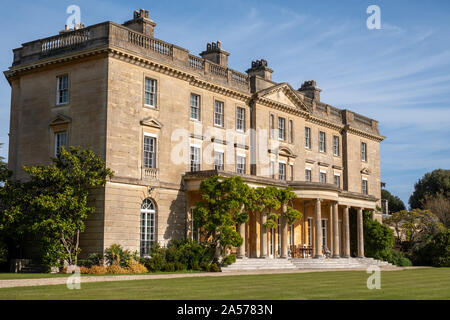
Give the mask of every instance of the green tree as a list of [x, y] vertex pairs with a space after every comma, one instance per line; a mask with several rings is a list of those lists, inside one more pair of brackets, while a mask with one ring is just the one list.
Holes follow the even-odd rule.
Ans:
[[389, 227], [382, 224], [377, 221], [370, 218], [370, 213], [365, 213], [364, 220], [364, 250], [366, 256], [381, 260], [390, 261], [392, 260], [392, 251], [394, 244], [394, 236], [392, 231]]
[[248, 221], [248, 214], [245, 206], [250, 207], [251, 189], [243, 182], [242, 178], [237, 177], [224, 178], [217, 176], [204, 179], [200, 185], [199, 191], [203, 200], [197, 203], [193, 211], [194, 221], [203, 234], [202, 242], [214, 252], [214, 260], [218, 261], [225, 256], [227, 248], [238, 247], [242, 244], [243, 240], [236, 230], [236, 223], [243, 223]]
[[29, 174], [30, 180], [24, 186], [25, 196], [24, 201], [25, 205], [20, 208], [25, 211], [29, 220], [28, 226], [31, 232], [40, 236], [44, 255], [43, 259], [45, 263], [51, 266], [57, 265], [60, 261], [65, 260], [71, 265], [77, 263], [77, 257], [80, 251], [79, 244], [80, 233], [84, 231], [86, 218], [94, 212], [96, 208], [88, 206], [88, 197], [95, 188], [105, 185], [107, 177], [112, 178], [112, 173], [105, 165], [104, 161], [90, 150], [83, 150], [79, 147], [70, 147], [69, 152], [63, 148], [57, 158], [52, 158], [52, 164], [48, 166], [38, 166], [24, 167], [24, 171]]
[[388, 190], [382, 189], [381, 191], [381, 195], [382, 199], [388, 200], [388, 205], [389, 213], [391, 214], [406, 209], [405, 205], [401, 199], [397, 196], [392, 195]]
[[414, 191], [409, 199], [409, 204], [411, 209], [424, 209], [425, 204], [427, 197], [433, 197], [439, 195], [441, 195], [447, 198], [450, 198], [450, 170], [436, 169], [430, 173], [426, 173], [414, 186]]
[[450, 267], [450, 229], [445, 229], [435, 234], [424, 242], [424, 244], [413, 251], [413, 257], [415, 264], [420, 265], [431, 265], [437, 267]]
[[439, 218], [442, 223], [446, 228], [450, 228], [450, 198], [446, 197], [442, 194], [440, 194], [431, 197], [427, 196], [424, 204], [424, 208], [432, 212]]
[[402, 244], [404, 250], [409, 250], [427, 238], [443, 230], [443, 225], [436, 216], [428, 210], [415, 209], [411, 211], [403, 210], [395, 213], [390, 217], [383, 220], [385, 224], [394, 228], [395, 230], [398, 242]]

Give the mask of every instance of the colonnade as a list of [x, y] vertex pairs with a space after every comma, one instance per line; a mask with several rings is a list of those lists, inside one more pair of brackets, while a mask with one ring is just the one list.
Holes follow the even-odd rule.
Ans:
[[[339, 223], [339, 203], [335, 201], [330, 204], [330, 219], [332, 224], [330, 244], [331, 248], [331, 255], [334, 259], [342, 257], [346, 258], [350, 258], [350, 231], [349, 212], [350, 206], [343, 204], [343, 212], [342, 223], [343, 229], [342, 234], [342, 241], [339, 237], [340, 232]], [[318, 198], [313, 200], [314, 206], [315, 234], [313, 248], [313, 257], [318, 259], [323, 258], [322, 233], [322, 199]], [[259, 213], [260, 243], [259, 258], [268, 258], [267, 228], [263, 225], [267, 222], [267, 215]], [[363, 211], [363, 207], [356, 207], [357, 211], [357, 257], [364, 257]], [[281, 249], [280, 254], [280, 258], [288, 258], [288, 221], [282, 214], [280, 218], [280, 244]], [[246, 223], [243, 223], [238, 226], [238, 231], [244, 240], [242, 245], [237, 250], [237, 258], [245, 258], [246, 238]], [[257, 216], [254, 220], [255, 226], [255, 233], [247, 235], [254, 238], [255, 244], [257, 241], [257, 234], [256, 230], [257, 224]], [[287, 205], [282, 205], [282, 213], [287, 211]], [[340, 240], [343, 242], [342, 251], [342, 255]]]

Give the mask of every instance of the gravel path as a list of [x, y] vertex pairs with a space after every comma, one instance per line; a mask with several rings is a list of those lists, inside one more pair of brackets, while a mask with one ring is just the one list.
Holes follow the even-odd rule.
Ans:
[[[309, 269], [287, 270], [263, 270], [241, 271], [222, 273], [191, 273], [169, 274], [147, 275], [127, 275], [105, 276], [85, 276], [81, 277], [81, 283], [96, 282], [121, 281], [134, 280], [161, 279], [185, 278], [202, 277], [219, 277], [224, 276], [247, 275], [272, 274], [295, 273], [323, 272], [332, 271], [364, 271], [367, 269], [341, 269]], [[61, 277], [59, 278], [22, 279], [16, 279], [0, 280], [0, 288], [35, 286], [50, 285], [57, 285], [66, 284], [68, 279], [67, 277]], [[419, 267], [382, 267], [381, 270], [386, 271], [411, 269], [412, 268], [421, 268]]]

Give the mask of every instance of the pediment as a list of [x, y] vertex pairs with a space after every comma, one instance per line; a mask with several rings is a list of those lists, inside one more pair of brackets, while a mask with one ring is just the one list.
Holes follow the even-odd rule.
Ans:
[[163, 125], [156, 119], [154, 118], [146, 118], [140, 121], [141, 126], [142, 125], [155, 128], [161, 129]]
[[292, 150], [286, 147], [280, 147], [279, 150], [278, 154], [281, 156], [283, 156], [291, 158], [296, 158], [297, 156], [292, 151]]
[[311, 113], [312, 111], [303, 101], [299, 96], [295, 90], [287, 83], [282, 83], [272, 87], [262, 90], [258, 93], [258, 97], [272, 101], [294, 108]]
[[62, 114], [58, 114], [50, 123], [50, 126], [54, 126], [63, 124], [67, 124], [71, 122], [71, 118], [63, 115]]
[[370, 174], [370, 170], [367, 168], [363, 168], [360, 172], [363, 174], [369, 175]]

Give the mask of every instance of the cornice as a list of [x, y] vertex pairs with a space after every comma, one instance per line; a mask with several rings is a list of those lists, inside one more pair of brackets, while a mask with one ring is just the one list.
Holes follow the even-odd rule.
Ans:
[[5, 71], [4, 72], [5, 77], [9, 80], [14, 77], [22, 73], [41, 68], [46, 66], [58, 64], [80, 59], [96, 55], [103, 54], [107, 54], [109, 51], [108, 46], [103, 46], [92, 49], [78, 51], [75, 53], [62, 55], [40, 60], [36, 62], [12, 67]]
[[386, 137], [382, 136], [374, 134], [369, 133], [356, 128], [352, 127], [348, 125], [345, 125], [344, 130], [350, 133], [372, 140], [379, 142], [383, 141], [385, 138]]
[[343, 124], [339, 124], [329, 121], [310, 115], [304, 119], [308, 122], [320, 125], [328, 128], [337, 130], [341, 130], [345, 128], [345, 125]]

